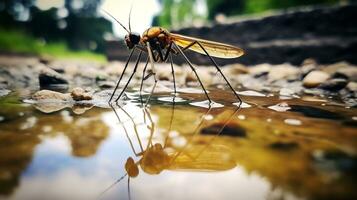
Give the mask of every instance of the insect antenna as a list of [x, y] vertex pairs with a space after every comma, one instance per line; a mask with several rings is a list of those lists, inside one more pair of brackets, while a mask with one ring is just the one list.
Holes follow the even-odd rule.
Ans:
[[[102, 9], [101, 10], [113, 19], [126, 31], [130, 34], [132, 32], [130, 31], [121, 23], [113, 16], [108, 12], [106, 10]], [[130, 28], [130, 24], [129, 22], [129, 26]]]
[[133, 4], [132, 2], [129, 14], [129, 23], [128, 21], [129, 25], [129, 30], [131, 33], [131, 16], [133, 5]]

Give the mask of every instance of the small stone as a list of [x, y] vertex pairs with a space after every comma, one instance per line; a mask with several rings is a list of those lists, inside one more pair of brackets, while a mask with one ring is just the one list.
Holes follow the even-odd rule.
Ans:
[[271, 69], [271, 65], [269, 64], [259, 64], [261, 65], [257, 65], [249, 68], [249, 73], [256, 77], [258, 77], [268, 74]]
[[304, 60], [304, 62], [302, 64], [301, 68], [301, 72], [303, 77], [305, 76], [312, 71], [316, 69], [318, 64], [317, 63], [314, 59], [309, 58], [309, 59]]
[[235, 64], [227, 66], [222, 69], [223, 73], [227, 75], [228, 76], [243, 74], [247, 74], [249, 71], [246, 66], [245, 66], [241, 64]]
[[330, 77], [328, 73], [320, 71], [311, 71], [303, 80], [303, 86], [307, 87], [308, 88], [313, 88], [318, 86], [322, 83], [326, 81]]
[[350, 81], [352, 81], [357, 82], [357, 67], [344, 67], [346, 68], [342, 68], [336, 71], [336, 72], [333, 76], [333, 77], [340, 78], [346, 78]]
[[201, 130], [201, 134], [208, 135], [217, 135], [217, 134], [226, 136], [245, 137], [246, 137], [246, 130], [242, 127], [236, 124], [234, 124], [216, 123], [204, 128]]
[[0, 89], [0, 97], [8, 95], [11, 91], [12, 90], [4, 89]]
[[281, 64], [283, 65], [278, 65], [274, 67], [272, 67], [268, 74], [268, 81], [271, 82], [276, 81], [282, 79], [296, 80], [298, 77], [299, 73], [299, 69], [289, 64]]
[[338, 78], [334, 78], [336, 79], [332, 79], [328, 80], [320, 85], [320, 88], [322, 88], [326, 90], [334, 91], [338, 91], [344, 88], [347, 84], [347, 80], [346, 79]]
[[288, 88], [281, 88], [279, 94], [280, 96], [291, 97], [296, 93], [292, 90]]
[[49, 68], [43, 68], [40, 73], [39, 75], [39, 79], [40, 87], [46, 87], [50, 85], [57, 84], [68, 84], [68, 82], [64, 76], [53, 70]]
[[73, 99], [73, 100], [78, 101], [86, 100], [90, 100], [92, 99], [92, 95], [84, 90], [84, 89], [77, 87], [72, 90], [71, 95]]
[[98, 86], [103, 89], [106, 89], [115, 87], [115, 83], [111, 81], [100, 81], [99, 83], [98, 81]]
[[48, 100], [55, 100], [64, 101], [68, 101], [72, 100], [71, 96], [69, 94], [65, 94], [53, 91], [47, 90], [41, 90], [32, 95], [32, 99], [39, 101]]
[[270, 143], [270, 147], [273, 149], [279, 150], [283, 150], [287, 151], [295, 149], [299, 146], [298, 145], [296, 142], [275, 142], [271, 144]]
[[357, 82], [349, 82], [346, 87], [349, 91], [356, 92], [357, 92]]
[[336, 63], [326, 66], [323, 68], [321, 70], [331, 75], [335, 74], [338, 71], [342, 69], [350, 66], [350, 64], [346, 62], [340, 62]]

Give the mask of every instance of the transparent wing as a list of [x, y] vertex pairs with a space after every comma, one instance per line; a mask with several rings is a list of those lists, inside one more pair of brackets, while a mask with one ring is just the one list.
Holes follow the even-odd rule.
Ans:
[[211, 145], [208, 147], [205, 145], [194, 145], [193, 147], [185, 149], [182, 153], [173, 160], [169, 168], [169, 169], [183, 171], [187, 170], [192, 171], [192, 170], [203, 171], [220, 171], [232, 169], [237, 165], [233, 157], [231, 150], [227, 147], [220, 145]]
[[[179, 46], [184, 48], [191, 44], [191, 43], [196, 41], [200, 43], [210, 55], [211, 56], [219, 58], [236, 58], [242, 56], [244, 53], [243, 49], [230, 45], [222, 43], [206, 40], [192, 37], [184, 36], [179, 34], [175, 34], [171, 33], [170, 35], [173, 41]], [[198, 44], [193, 44], [189, 49], [196, 52], [202, 54], [206, 54]]]

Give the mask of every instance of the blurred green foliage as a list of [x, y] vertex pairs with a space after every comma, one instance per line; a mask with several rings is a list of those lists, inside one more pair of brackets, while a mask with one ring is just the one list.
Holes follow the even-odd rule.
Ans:
[[202, 17], [200, 15], [195, 12], [195, 7], [196, 1], [194, 0], [159, 0], [159, 1], [162, 6], [162, 12], [158, 15], [154, 17], [153, 22], [152, 21], [153, 26], [160, 26], [164, 27], [169, 28], [173, 26], [182, 26], [188, 24], [192, 24], [192, 20]]
[[[99, 53], [104, 53], [105, 49], [105, 40], [104, 35], [108, 33], [112, 33], [112, 26], [111, 22], [97, 15], [97, 9], [101, 2], [101, 0], [65, 0], [63, 7], [55, 8], [53, 7], [46, 10], [41, 10], [35, 6], [36, 0], [0, 0], [0, 28], [14, 30], [18, 30], [35, 38], [40, 38], [40, 39], [50, 43], [65, 43], [70, 49], [77, 50], [90, 50]], [[13, 46], [18, 46], [14, 42]]]
[[47, 43], [42, 40], [36, 39], [30, 36], [24, 32], [17, 30], [16, 31], [12, 30], [6, 30], [0, 29], [0, 51], [33, 54], [43, 56], [51, 56], [51, 57], [71, 59], [71, 58], [82, 59], [88, 59], [100, 62], [105, 62], [106, 60], [105, 56], [103, 55], [83, 50], [79, 51], [70, 50], [65, 42], [51, 42]]
[[245, 14], [260, 13], [268, 10], [275, 9], [284, 9], [297, 6], [311, 5], [322, 4], [333, 4], [343, 2], [356, 1], [354, 0], [205, 0], [206, 5], [207, 9], [207, 16], [201, 16], [197, 15], [195, 8], [196, 3], [200, 0], [159, 0], [162, 5], [162, 11], [159, 15], [155, 17], [153, 21], [153, 25], [163, 26], [168, 28], [174, 26], [191, 25], [186, 23], [189, 22], [192, 24], [192, 20], [200, 17], [202, 18], [207, 17], [208, 20], [213, 20], [217, 14], [223, 14], [229, 16]]
[[245, 3], [243, 13], [257, 13], [272, 9], [282, 9], [297, 6], [309, 5], [322, 4], [332, 4], [340, 2], [343, 2], [340, 0], [246, 0]]

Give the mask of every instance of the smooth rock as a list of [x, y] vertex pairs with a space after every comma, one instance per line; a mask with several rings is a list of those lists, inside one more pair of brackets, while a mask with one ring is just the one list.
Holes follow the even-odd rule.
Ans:
[[332, 79], [328, 80], [320, 85], [319, 87], [320, 87], [326, 90], [334, 91], [338, 91], [344, 88], [347, 84], [348, 83], [346, 79], [340, 78], [334, 78], [336, 79]]
[[40, 87], [45, 87], [54, 84], [68, 84], [68, 82], [64, 76], [57, 72], [49, 68], [42, 68], [40, 73], [39, 75], [39, 79]]
[[322, 83], [326, 81], [331, 76], [327, 73], [322, 71], [311, 71], [303, 80], [303, 86], [307, 87], [308, 88], [313, 88], [318, 86]]
[[330, 65], [328, 65], [321, 69], [323, 71], [331, 75], [332, 75], [337, 72], [337, 71], [347, 67], [352, 66], [349, 63], [345, 62], [338, 62]]
[[356, 92], [357, 92], [357, 82], [349, 82], [346, 87], [349, 91]]
[[317, 69], [318, 64], [317, 63], [314, 59], [309, 58], [305, 60], [304, 61], [300, 69], [301, 69], [301, 73], [304, 78], [308, 73], [309, 73], [314, 70]]
[[350, 81], [352, 81], [357, 82], [357, 67], [344, 67], [346, 68], [342, 68], [336, 71], [336, 73], [332, 76], [335, 77], [339, 77], [346, 78]]
[[299, 73], [299, 69], [289, 64], [281, 64], [283, 65], [279, 65], [272, 67], [268, 74], [268, 81], [271, 82], [282, 79], [287, 79], [292, 80], [290, 79], [296, 80], [298, 77]]
[[241, 64], [234, 64], [232, 65], [226, 66], [222, 68], [222, 71], [225, 75], [230, 76], [242, 74], [247, 74], [249, 71], [247, 67]]
[[249, 68], [249, 73], [256, 77], [258, 77], [268, 74], [271, 68], [271, 65], [269, 64], [260, 64]]
[[74, 88], [71, 93], [71, 98], [72, 96], [73, 100], [78, 101], [86, 100], [90, 100], [92, 99], [92, 95], [84, 90], [84, 89], [77, 87], [78, 88]]
[[55, 100], [64, 101], [68, 101], [72, 100], [71, 96], [69, 94], [65, 94], [53, 91], [47, 90], [41, 90], [32, 95], [32, 99], [39, 101], [48, 100]]

